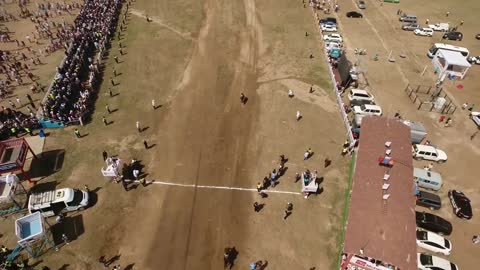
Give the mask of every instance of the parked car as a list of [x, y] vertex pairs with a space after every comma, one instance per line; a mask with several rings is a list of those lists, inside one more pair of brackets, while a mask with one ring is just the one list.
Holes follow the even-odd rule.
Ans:
[[445, 32], [449, 30], [450, 27], [449, 23], [437, 23], [435, 24], [430, 24], [429, 23], [428, 28], [430, 28], [435, 31], [441, 31]]
[[448, 196], [452, 205], [454, 213], [460, 218], [467, 219], [467, 220], [471, 219], [473, 215], [472, 212], [472, 208], [470, 203], [470, 199], [466, 197], [466, 196], [463, 192], [455, 190], [451, 190], [448, 192]]
[[363, 18], [363, 14], [360, 13], [355, 11], [349, 11], [351, 12], [347, 12], [346, 15], [349, 18]]
[[415, 35], [424, 36], [432, 37], [434, 32], [431, 28], [418, 28], [420, 29], [415, 29], [414, 32]]
[[324, 18], [320, 19], [319, 23], [321, 24], [323, 23], [330, 22], [334, 24], [337, 24], [337, 22], [336, 18], [330, 17], [326, 17], [328, 18]]
[[336, 49], [337, 49], [341, 50], [342, 48], [342, 44], [338, 42], [334, 41], [328, 41], [330, 42], [326, 42], [325, 45], [326, 50], [329, 51]]
[[322, 24], [321, 27], [322, 32], [337, 32], [337, 28], [336, 25], [328, 24]]
[[450, 235], [453, 229], [451, 223], [444, 219], [436, 215], [424, 212], [420, 212], [416, 211], [416, 225], [421, 228], [442, 235]]
[[366, 8], [366, 4], [364, 0], [358, 0], [357, 3], [358, 8], [360, 9], [364, 9]]
[[348, 94], [347, 96], [350, 103], [354, 102], [357, 100], [367, 101], [369, 103], [374, 103], [374, 98], [370, 93], [365, 90], [359, 89], [351, 89]]
[[380, 106], [376, 105], [375, 105], [363, 104], [365, 105], [358, 106], [354, 106], [353, 108], [353, 112], [354, 114], [365, 115], [370, 115], [381, 116], [382, 114], [382, 110]]
[[471, 112], [470, 115], [470, 117], [474, 122], [477, 126], [478, 127], [480, 128], [480, 112]]
[[418, 246], [425, 249], [436, 253], [440, 253], [444, 255], [450, 255], [451, 249], [452, 249], [452, 245], [450, 241], [439, 235], [428, 231], [417, 229], [416, 232], [416, 241]]
[[480, 56], [475, 56], [477, 57], [467, 57], [467, 61], [471, 64], [473, 64], [480, 65]]
[[454, 264], [442, 258], [435, 256], [422, 253], [417, 253], [417, 264], [418, 270], [457, 270], [460, 268]]
[[399, 21], [405, 22], [416, 23], [417, 23], [417, 16], [412, 14], [404, 14], [400, 16]]
[[413, 31], [417, 29], [419, 29], [422, 27], [419, 24], [415, 23], [408, 23], [410, 24], [405, 24], [402, 26], [402, 30], [409, 31]]
[[448, 158], [446, 153], [445, 152], [430, 145], [429, 145], [416, 144], [412, 146], [412, 150], [413, 158], [417, 160], [425, 159], [426, 160], [437, 161], [435, 162], [441, 163], [445, 162]]
[[416, 196], [416, 205], [426, 207], [431, 209], [432, 210], [437, 210], [441, 208], [441, 200], [439, 196], [435, 194], [429, 192], [423, 191], [418, 191], [418, 193]]
[[463, 38], [463, 34], [460, 32], [446, 32], [445, 34], [444, 32], [443, 39], [454, 40], [461, 41]]
[[342, 43], [343, 41], [343, 40], [340, 34], [334, 33], [330, 34], [328, 34], [323, 36], [324, 41], [329, 42], [334, 41], [338, 43]]

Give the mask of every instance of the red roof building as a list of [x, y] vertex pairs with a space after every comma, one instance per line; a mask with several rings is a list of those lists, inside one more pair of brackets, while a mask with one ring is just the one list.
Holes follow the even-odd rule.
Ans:
[[361, 136], [352, 184], [351, 197], [345, 234], [343, 269], [347, 269], [349, 263], [360, 269], [390, 269], [417, 270], [416, 254], [417, 250], [416, 241], [415, 202], [413, 193], [414, 189], [410, 131], [409, 127], [398, 121], [381, 117], [363, 117], [361, 131]]

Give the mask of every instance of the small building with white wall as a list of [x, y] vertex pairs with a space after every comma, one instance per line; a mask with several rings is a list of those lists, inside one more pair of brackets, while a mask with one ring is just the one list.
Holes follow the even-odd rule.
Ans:
[[435, 72], [439, 74], [439, 76], [442, 80], [446, 78], [454, 79], [463, 79], [465, 76], [468, 70], [471, 66], [463, 55], [459, 52], [455, 51], [445, 50], [439, 49], [433, 58], [432, 63], [433, 63]]

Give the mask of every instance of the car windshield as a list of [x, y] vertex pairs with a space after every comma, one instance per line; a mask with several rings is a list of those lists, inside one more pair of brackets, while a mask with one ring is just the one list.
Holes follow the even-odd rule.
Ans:
[[79, 190], [75, 190], [74, 192], [74, 196], [72, 201], [67, 203], [70, 206], [75, 206], [80, 205], [80, 204], [83, 199], [83, 193]]
[[420, 254], [420, 261], [422, 265], [431, 265], [433, 264], [432, 257], [432, 256], [424, 254]]
[[450, 249], [450, 242], [446, 239], [444, 239], [445, 243], [446, 244], [444, 244], [447, 249]]
[[427, 240], [427, 232], [423, 231], [421, 231], [417, 230], [416, 235], [417, 235], [417, 239], [420, 240]]

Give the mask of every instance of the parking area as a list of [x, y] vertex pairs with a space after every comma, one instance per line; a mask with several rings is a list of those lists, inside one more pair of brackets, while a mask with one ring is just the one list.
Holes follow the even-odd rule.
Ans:
[[[405, 91], [406, 85], [425, 85], [434, 87], [439, 75], [434, 73], [431, 59], [426, 55], [433, 43], [442, 42], [468, 48], [471, 55], [479, 55], [479, 40], [475, 39], [478, 24], [474, 8], [480, 6], [476, 1], [466, 1], [460, 4], [450, 1], [431, 1], [420, 4], [416, 1], [402, 1], [398, 4], [368, 1], [365, 9], [359, 10], [355, 0], [339, 1], [341, 11], [337, 12], [338, 27], [344, 41], [344, 46], [348, 60], [357, 65], [358, 70], [364, 75], [360, 77], [359, 88], [364, 88], [374, 96], [376, 104], [381, 106], [384, 116], [392, 118], [398, 113], [402, 118], [423, 123], [427, 130], [427, 140], [448, 154], [448, 161], [443, 164], [433, 164], [432, 171], [439, 172], [444, 180], [444, 185], [437, 193], [442, 199], [442, 209], [432, 211], [427, 208], [417, 206], [417, 211], [431, 212], [448, 220], [453, 224], [453, 232], [449, 238], [453, 245], [452, 254], [446, 258], [455, 263], [462, 269], [468, 269], [480, 260], [476, 257], [478, 246], [472, 244], [472, 236], [477, 234], [480, 221], [477, 210], [480, 205], [479, 185], [475, 165], [480, 153], [479, 140], [476, 136], [477, 126], [468, 116], [468, 111], [460, 108], [463, 103], [480, 104], [479, 84], [477, 79], [480, 74], [480, 66], [472, 66], [464, 80], [444, 80], [443, 90], [458, 108], [453, 114], [442, 117], [441, 113], [417, 110], [417, 106], [409, 98]], [[462, 41], [441, 41], [443, 35], [439, 32], [434, 32], [433, 37], [417, 36], [411, 31], [402, 31], [398, 13], [416, 14], [420, 26], [426, 26], [427, 18], [430, 24], [448, 22], [462, 32], [464, 37]], [[469, 221], [456, 218], [446, 193], [452, 189], [461, 190], [471, 199], [474, 217]], [[363, 18], [347, 18], [346, 12], [355, 11], [362, 13]], [[431, 163], [426, 161], [413, 161], [413, 167], [422, 168]], [[366, 49], [367, 55], [355, 54], [355, 48]], [[445, 119], [452, 118], [451, 127], [445, 127]], [[322, 14], [320, 18], [330, 16]], [[351, 89], [346, 89], [345, 98], [347, 93]]]

